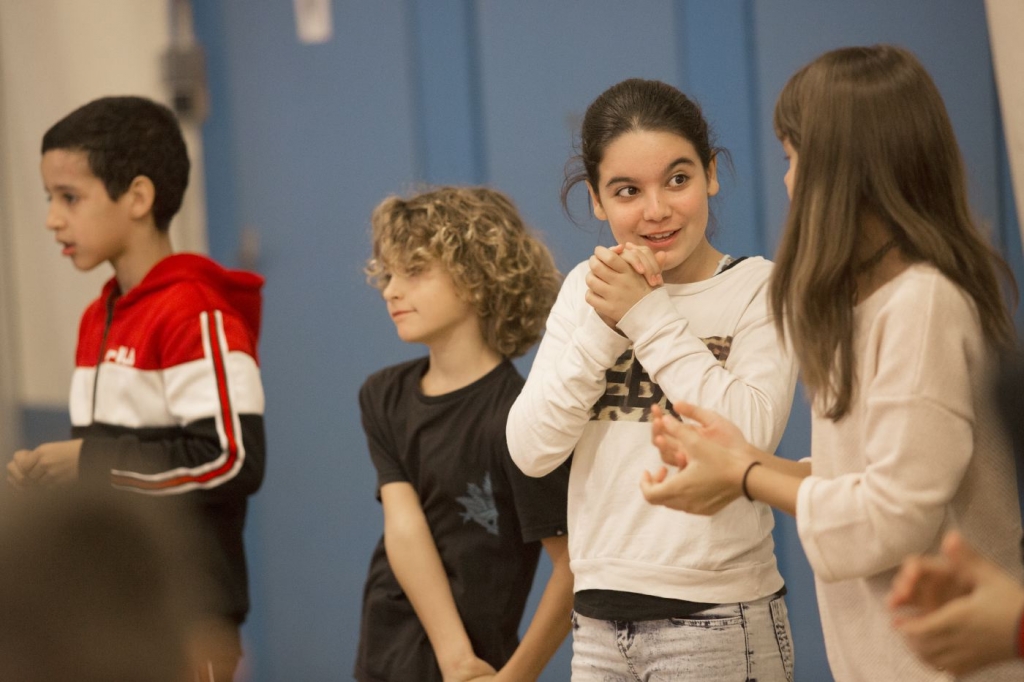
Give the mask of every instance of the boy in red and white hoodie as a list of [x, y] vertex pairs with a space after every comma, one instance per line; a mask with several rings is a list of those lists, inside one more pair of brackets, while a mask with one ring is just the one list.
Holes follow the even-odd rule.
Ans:
[[195, 606], [202, 623], [197, 664], [202, 680], [231, 680], [241, 654], [238, 629], [250, 608], [242, 534], [248, 497], [259, 488], [264, 472], [265, 444], [263, 421], [264, 399], [257, 353], [263, 278], [251, 273], [226, 270], [202, 255], [172, 253], [168, 230], [187, 186], [190, 163], [178, 122], [168, 108], [141, 97], [105, 97], [82, 106], [51, 127], [43, 137], [41, 171], [50, 204], [46, 225], [76, 268], [86, 272], [107, 261], [115, 273], [82, 317], [70, 397], [71, 439], [16, 452], [6, 471], [9, 483], [18, 489], [92, 482], [148, 497], [160, 512], [179, 517], [205, 549], [191, 559], [208, 592]]

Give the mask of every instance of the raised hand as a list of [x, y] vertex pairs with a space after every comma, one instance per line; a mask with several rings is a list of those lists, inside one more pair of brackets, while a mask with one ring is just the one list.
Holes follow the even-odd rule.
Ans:
[[691, 430], [697, 434], [727, 448], [742, 450], [752, 450], [739, 428], [727, 419], [715, 412], [683, 401], [679, 401], [673, 404], [674, 411], [688, 421], [682, 423], [656, 406], [652, 410], [652, 441], [659, 449], [663, 461], [668, 465], [683, 466], [685, 461], [678, 435], [681, 431]]
[[[907, 558], [894, 578], [887, 599], [888, 608], [895, 610], [909, 609], [918, 614], [931, 612], [943, 606], [953, 599], [969, 594], [974, 587], [972, 576], [953, 564], [947, 556], [940, 554], [931, 556], [917, 555]], [[905, 619], [897, 614], [896, 620], [902, 623]], [[948, 537], [945, 542], [952, 541]]]
[[1024, 588], [1000, 568], [968, 546], [958, 532], [952, 531], [944, 538], [940, 555], [936, 557], [912, 557], [906, 560], [894, 579], [888, 602], [890, 608], [898, 610], [893, 620], [894, 626], [914, 653], [929, 665], [961, 676], [1000, 661], [1017, 657], [1018, 629], [1024, 615]]
[[628, 242], [609, 249], [621, 256], [639, 274], [644, 276], [649, 286], [655, 288], [664, 284], [662, 273], [663, 266], [666, 256], [664, 252], [654, 252], [647, 246]]
[[[585, 298], [605, 323], [614, 328], [629, 309], [654, 289], [648, 281], [648, 277], [660, 278], [660, 266], [655, 274], [648, 272], [657, 266], [658, 260], [650, 254], [646, 254], [636, 249], [631, 249], [627, 257], [623, 257], [627, 246], [619, 245], [611, 248], [598, 246], [589, 260], [590, 272], [586, 275], [587, 292]], [[649, 274], [641, 274], [636, 268], [643, 270]]]
[[692, 425], [698, 434], [728, 448], [747, 448], [749, 445], [739, 428], [729, 420], [716, 412], [682, 401], [678, 401], [672, 405], [675, 412], [684, 418], [693, 421]]
[[671, 475], [664, 466], [652, 473], [645, 471], [640, 484], [645, 498], [648, 502], [695, 514], [710, 515], [716, 513], [742, 495], [741, 485], [744, 472], [754, 459], [747, 453], [746, 448], [727, 447], [700, 434], [696, 428], [687, 426], [664, 414], [660, 420], [666, 428], [669, 438], [661, 436], [661, 445], [654, 436], [664, 459], [670, 451], [673, 465], [680, 461], [683, 467]]
[[662, 461], [666, 464], [683, 468], [686, 464], [686, 459], [682, 444], [678, 438], [674, 435], [678, 429], [693, 428], [683, 424], [664, 411], [657, 405], [652, 405], [652, 443], [658, 448]]

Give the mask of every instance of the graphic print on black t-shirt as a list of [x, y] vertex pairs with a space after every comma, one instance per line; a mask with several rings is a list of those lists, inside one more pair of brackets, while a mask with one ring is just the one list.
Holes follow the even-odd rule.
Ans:
[[482, 485], [478, 486], [474, 483], [468, 483], [468, 495], [457, 497], [456, 500], [464, 507], [465, 511], [460, 513], [464, 523], [473, 521], [484, 527], [488, 532], [495, 535], [499, 535], [498, 512], [494, 497], [490, 474], [486, 473]]
[[[595, 403], [590, 412], [590, 421], [624, 421], [647, 422], [651, 421], [651, 407], [657, 404], [661, 409], [678, 417], [672, 409], [663, 391], [652, 379], [636, 358], [631, 346], [621, 355], [613, 366], [606, 371], [606, 390], [604, 395]], [[701, 339], [719, 362], [724, 365], [731, 349], [732, 337], [711, 336]]]

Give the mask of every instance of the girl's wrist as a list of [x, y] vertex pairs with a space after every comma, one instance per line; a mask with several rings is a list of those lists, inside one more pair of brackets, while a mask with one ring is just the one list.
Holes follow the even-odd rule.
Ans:
[[760, 463], [758, 459], [749, 455], [745, 448], [735, 448], [730, 450], [732, 455], [730, 465], [731, 472], [728, 476], [732, 483], [737, 496], [745, 496], [744, 487], [748, 474], [750, 468]]
[[764, 465], [769, 455], [748, 442], [744, 443], [743, 451], [744, 455], [751, 461], [756, 461]]
[[740, 480], [740, 491], [743, 496], [750, 501], [755, 501], [749, 490], [749, 479], [752, 471], [756, 468], [763, 465], [761, 461], [757, 459], [751, 459], [744, 468], [742, 476]]

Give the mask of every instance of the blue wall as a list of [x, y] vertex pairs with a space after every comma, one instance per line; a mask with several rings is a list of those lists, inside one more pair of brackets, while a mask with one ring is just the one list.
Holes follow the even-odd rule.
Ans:
[[[592, 221], [576, 227], [565, 218], [557, 201], [564, 163], [572, 152], [572, 135], [587, 104], [607, 86], [629, 76], [656, 78], [680, 85], [700, 101], [736, 165], [715, 205], [718, 245], [733, 254], [772, 254], [785, 209], [783, 156], [770, 126], [774, 98], [792, 71], [826, 49], [852, 43], [897, 42], [917, 51], [944, 93], [969, 167], [974, 207], [1022, 267], [990, 63], [983, 4], [948, 0], [756, 0], [547, 1], [383, 0], [372, 3], [333, 2], [335, 38], [323, 46], [298, 44], [291, 3], [280, 0], [206, 0], [194, 3], [198, 36], [207, 51], [212, 107], [204, 133], [211, 250], [220, 261], [233, 263], [241, 229], [255, 230], [263, 245], [258, 267], [267, 278], [262, 356], [270, 453], [266, 485], [254, 500], [248, 533], [254, 609], [245, 632], [254, 681], [346, 679], [354, 658], [361, 590], [372, 545], [381, 533], [381, 519], [355, 402], [357, 388], [368, 372], [420, 353], [398, 341], [378, 296], [366, 286], [360, 269], [368, 251], [368, 217], [373, 206], [388, 193], [406, 191], [420, 182], [488, 182], [512, 195], [530, 223], [542, 230], [565, 271], [610, 237]], [[798, 680], [831, 680], [824, 658], [811, 576], [790, 519], [780, 517], [776, 537], [795, 630]], [[799, 398], [781, 453], [798, 458], [809, 450], [809, 418]], [[568, 680], [568, 651], [565, 647], [542, 679]], [[587, 215], [582, 192], [574, 197], [577, 215]]]

